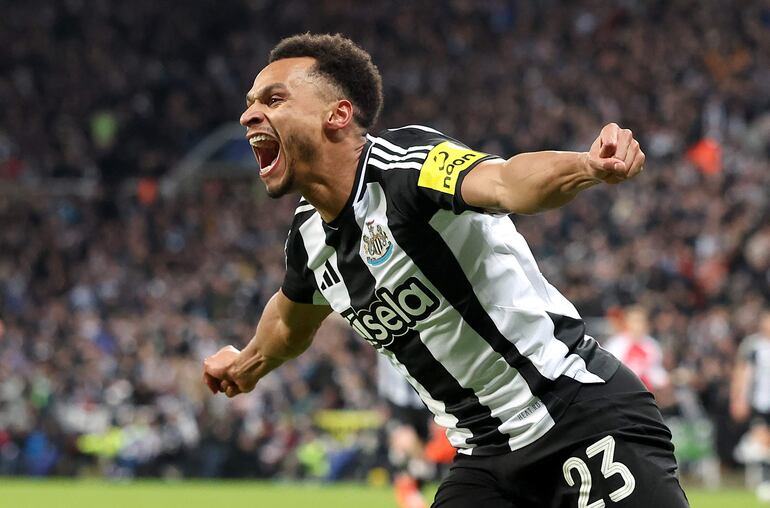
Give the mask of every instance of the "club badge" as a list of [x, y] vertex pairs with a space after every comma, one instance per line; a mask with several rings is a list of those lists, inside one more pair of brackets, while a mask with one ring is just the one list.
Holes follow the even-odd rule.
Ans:
[[393, 250], [393, 244], [380, 224], [374, 224], [374, 220], [367, 220], [366, 225], [368, 232], [362, 235], [363, 249], [367, 263], [372, 266], [378, 266], [386, 262], [392, 254]]

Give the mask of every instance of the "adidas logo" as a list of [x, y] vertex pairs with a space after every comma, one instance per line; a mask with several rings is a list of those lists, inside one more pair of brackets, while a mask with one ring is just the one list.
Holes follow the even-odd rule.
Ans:
[[341, 280], [339, 275], [334, 269], [328, 259], [325, 263], [325, 269], [322, 278], [322, 282], [320, 288], [322, 291], [340, 282]]

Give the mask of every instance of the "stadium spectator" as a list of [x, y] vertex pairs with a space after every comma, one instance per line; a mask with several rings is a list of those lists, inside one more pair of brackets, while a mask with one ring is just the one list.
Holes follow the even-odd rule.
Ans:
[[764, 501], [770, 501], [770, 310], [766, 310], [760, 317], [758, 331], [744, 338], [741, 343], [733, 375], [731, 390], [730, 413], [735, 420], [742, 422], [751, 419], [750, 432], [745, 436], [736, 452], [745, 464], [759, 464], [761, 469], [761, 482], [757, 487], [758, 497]]

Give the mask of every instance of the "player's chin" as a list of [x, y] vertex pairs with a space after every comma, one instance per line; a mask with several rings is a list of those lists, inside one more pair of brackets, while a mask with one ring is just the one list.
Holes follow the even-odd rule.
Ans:
[[293, 173], [286, 167], [281, 169], [281, 174], [271, 175], [267, 178], [262, 178], [264, 185], [265, 183], [266, 192], [270, 198], [279, 198], [291, 192], [293, 187]]

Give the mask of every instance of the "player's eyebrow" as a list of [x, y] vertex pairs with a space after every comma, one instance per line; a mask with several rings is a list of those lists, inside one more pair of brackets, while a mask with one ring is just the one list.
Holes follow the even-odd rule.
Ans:
[[271, 94], [278, 89], [285, 89], [286, 87], [283, 83], [279, 82], [275, 82], [267, 85], [263, 87], [259, 90], [255, 92], [251, 91], [246, 95], [246, 105], [249, 106], [258, 100], [263, 99], [267, 96]]

